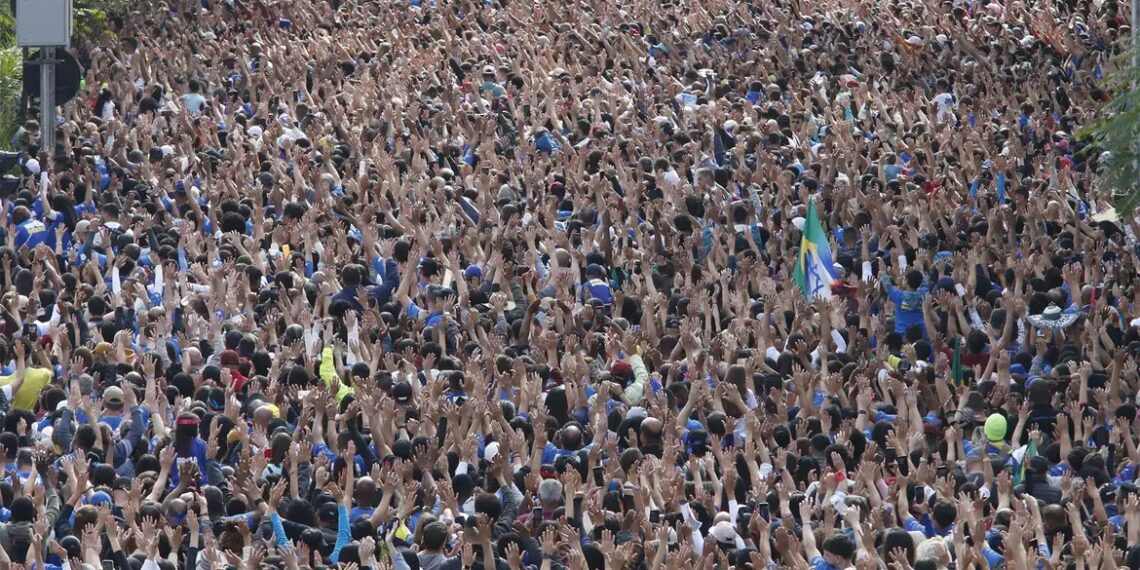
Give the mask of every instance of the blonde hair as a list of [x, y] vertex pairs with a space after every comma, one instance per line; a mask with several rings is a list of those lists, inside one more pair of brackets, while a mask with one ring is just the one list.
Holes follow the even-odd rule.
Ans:
[[933, 537], [923, 541], [917, 545], [915, 553], [915, 559], [918, 560], [930, 559], [934, 560], [942, 567], [949, 562], [949, 550], [945, 541], [942, 537]]

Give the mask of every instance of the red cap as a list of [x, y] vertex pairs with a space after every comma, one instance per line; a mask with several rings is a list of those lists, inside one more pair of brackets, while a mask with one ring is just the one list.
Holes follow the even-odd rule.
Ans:
[[625, 378], [633, 375], [633, 370], [630, 364], [623, 360], [619, 360], [612, 365], [610, 371], [611, 375]]

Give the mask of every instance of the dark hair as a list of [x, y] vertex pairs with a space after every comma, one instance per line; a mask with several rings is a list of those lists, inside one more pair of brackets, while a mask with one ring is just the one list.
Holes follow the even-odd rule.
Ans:
[[490, 520], [497, 520], [502, 510], [502, 504], [498, 497], [494, 494], [488, 493], [481, 493], [475, 497], [474, 510], [478, 513], [486, 515]]
[[437, 521], [432, 521], [423, 527], [420, 547], [427, 550], [440, 550], [444, 545], [448, 536], [447, 528], [444, 523]]
[[916, 269], [910, 269], [905, 275], [906, 282], [910, 289], [916, 290], [923, 284], [923, 276], [922, 272]]
[[89, 450], [93, 447], [96, 441], [97, 435], [94, 428], [90, 425], [82, 425], [76, 430], [73, 442], [74, 446], [80, 449]]
[[907, 531], [900, 529], [893, 529], [888, 531], [883, 538], [881, 546], [881, 556], [888, 556], [890, 552], [898, 548], [902, 548], [906, 553], [907, 561], [913, 564], [915, 557], [915, 552], [916, 548], [913, 537]]
[[[189, 457], [193, 455], [192, 448], [192, 442], [198, 437], [198, 428], [197, 421], [192, 425], [176, 425], [174, 440], [174, 447], [177, 454], [183, 457]], [[199, 420], [197, 416], [188, 412], [184, 412], [177, 417], [178, 420], [187, 419]]]
[[[824, 540], [821, 546], [822, 550], [848, 560], [852, 558], [855, 552], [855, 544], [844, 534], [838, 533], [830, 536]], [[807, 532], [812, 532], [808, 529]]]
[[948, 501], [938, 501], [934, 506], [932, 512], [932, 520], [941, 528], [947, 528], [954, 523], [957, 516], [957, 509], [955, 505]]

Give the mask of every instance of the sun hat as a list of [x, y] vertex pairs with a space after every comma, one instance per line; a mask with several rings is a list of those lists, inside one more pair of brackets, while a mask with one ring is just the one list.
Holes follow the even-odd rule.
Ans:
[[1038, 328], [1046, 328], [1054, 330], [1062, 330], [1072, 325], [1079, 317], [1079, 313], [1064, 311], [1060, 307], [1050, 304], [1040, 315], [1029, 315], [1027, 318], [1031, 325]]

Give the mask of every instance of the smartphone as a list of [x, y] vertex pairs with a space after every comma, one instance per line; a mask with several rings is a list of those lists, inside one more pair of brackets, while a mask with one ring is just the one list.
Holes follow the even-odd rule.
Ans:
[[912, 495], [909, 500], [914, 504], [923, 503], [926, 499], [925, 486], [917, 485], [913, 488]]
[[891, 447], [887, 447], [884, 451], [884, 460], [890, 462], [896, 461], [897, 457], [897, 449]]
[[660, 516], [661, 514], [660, 510], [656, 509], [652, 509], [649, 514], [649, 519], [650, 523], [654, 524], [658, 524], [660, 520]]
[[537, 526], [543, 519], [543, 512], [541, 507], [534, 507], [531, 511], [530, 519], [532, 526]]
[[597, 466], [593, 468], [593, 472], [594, 484], [599, 487], [601, 487], [605, 485], [604, 476], [604, 472], [602, 466]]
[[114, 570], [114, 562], [111, 560], [107, 560], [105, 559], [101, 561], [102, 570]]
[[766, 502], [758, 503], [756, 511], [760, 517], [764, 520], [769, 522], [771, 521], [769, 504]]

